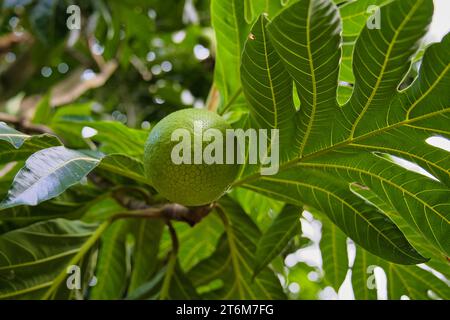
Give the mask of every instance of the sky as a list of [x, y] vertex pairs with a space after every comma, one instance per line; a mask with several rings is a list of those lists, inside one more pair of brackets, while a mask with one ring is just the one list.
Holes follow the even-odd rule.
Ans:
[[426, 40], [432, 42], [436, 42], [441, 40], [444, 35], [450, 31], [450, 0], [434, 0], [435, 10], [433, 20], [430, 29], [429, 33]]

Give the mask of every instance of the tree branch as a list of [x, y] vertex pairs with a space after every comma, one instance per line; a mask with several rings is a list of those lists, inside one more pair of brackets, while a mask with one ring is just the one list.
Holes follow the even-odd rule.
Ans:
[[197, 224], [211, 212], [215, 206], [212, 204], [196, 207], [187, 207], [177, 204], [166, 204], [158, 207], [152, 207], [148, 206], [147, 208], [138, 210], [134, 210], [122, 213], [117, 214], [113, 216], [113, 220], [120, 219], [129, 218], [152, 219], [163, 219], [167, 221], [173, 220], [188, 223], [191, 227]]
[[35, 124], [34, 124], [30, 121], [28, 119], [22, 118], [4, 113], [0, 113], [0, 122], [4, 122], [8, 124], [14, 125], [19, 131], [26, 133], [37, 133], [41, 134], [44, 133], [53, 134], [54, 136], [54, 132], [48, 127], [43, 125]]

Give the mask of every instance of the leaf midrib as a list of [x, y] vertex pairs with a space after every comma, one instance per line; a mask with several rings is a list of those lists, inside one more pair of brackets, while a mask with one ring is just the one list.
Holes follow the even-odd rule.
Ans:
[[[75, 162], [83, 160], [99, 164], [100, 160], [92, 158], [84, 157], [76, 157], [78, 158], [71, 159], [66, 161], [62, 164], [58, 166], [44, 175], [44, 176], [39, 177], [36, 181], [27, 188], [25, 190], [21, 190], [19, 194], [21, 194], [25, 191], [30, 189], [30, 188], [35, 186], [41, 182], [42, 180], [47, 178], [52, 175], [53, 175], [62, 168], [73, 162], [77, 163]], [[9, 205], [16, 203], [16, 202], [13, 198], [13, 201], [9, 201], [2, 203], [0, 203], [0, 209], [2, 204], [6, 203]], [[7, 206], [2, 208], [7, 208]]]
[[310, 19], [312, 15], [311, 10], [312, 5], [310, 0], [308, 7], [308, 11], [306, 23], [306, 45], [308, 56], [308, 61], [310, 69], [312, 88], [313, 91], [312, 94], [313, 101], [311, 107], [311, 113], [309, 118], [308, 123], [299, 152], [300, 156], [302, 156], [311, 131], [312, 130], [312, 126], [314, 122], [316, 112], [317, 102], [317, 86], [314, 67], [312, 54], [311, 49], [311, 34], [310, 36], [311, 28], [310, 23], [311, 23]]
[[417, 1], [412, 8], [400, 25], [395, 31], [394, 36], [389, 44], [388, 49], [384, 58], [383, 64], [380, 73], [377, 78], [377, 82], [372, 90], [372, 92], [362, 110], [353, 124], [351, 130], [350, 134], [350, 138], [353, 138], [357, 127], [359, 123], [366, 113], [367, 110], [370, 106], [373, 99], [378, 91], [380, 85], [383, 79], [387, 65], [390, 59], [391, 53], [393, 49], [395, 44], [397, 44], [397, 39], [403, 29], [417, 10], [419, 6], [423, 1]]
[[[279, 168], [279, 173], [283, 170], [288, 169], [294, 166], [298, 163], [316, 158], [322, 156], [339, 148], [347, 146], [351, 144], [371, 137], [376, 136], [387, 131], [412, 123], [430, 118], [448, 112], [450, 112], [450, 108], [446, 108], [441, 110], [411, 119], [407, 119], [385, 127], [380, 129], [369, 132], [360, 136], [351, 138], [315, 152], [302, 157], [295, 158], [280, 165]], [[233, 183], [232, 187], [235, 187], [243, 185], [258, 179], [261, 177], [261, 173], [257, 172]]]

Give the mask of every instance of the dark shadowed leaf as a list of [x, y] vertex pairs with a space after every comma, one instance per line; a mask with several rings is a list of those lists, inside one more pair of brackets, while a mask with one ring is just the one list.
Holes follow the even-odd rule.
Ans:
[[274, 220], [272, 224], [260, 239], [257, 245], [257, 249], [255, 255], [254, 275], [258, 275], [260, 271], [267, 267], [268, 264], [285, 249], [291, 239], [300, 234], [301, 230], [300, 216], [302, 211], [302, 209], [298, 207], [290, 205], [286, 205], [278, 216]]
[[79, 221], [69, 221], [61, 219], [38, 223], [25, 228], [12, 231], [3, 235], [0, 239], [0, 299], [34, 298], [40, 298], [45, 291], [51, 286], [52, 282], [60, 272], [64, 272], [68, 262], [79, 250], [96, 229], [97, 225], [83, 223]]
[[261, 271], [259, 275], [254, 279], [252, 279], [253, 271], [252, 266], [254, 262], [254, 254], [256, 250], [256, 244], [261, 235], [257, 227], [239, 206], [235, 202], [228, 198], [223, 198], [220, 203], [219, 208], [225, 223], [225, 233], [220, 240], [216, 252], [210, 257], [202, 261], [187, 274], [196, 287], [208, 287], [214, 282], [220, 284], [218, 288], [213, 286], [208, 289], [204, 296], [208, 298], [221, 299], [284, 299], [285, 297], [279, 281], [273, 272], [267, 268]]

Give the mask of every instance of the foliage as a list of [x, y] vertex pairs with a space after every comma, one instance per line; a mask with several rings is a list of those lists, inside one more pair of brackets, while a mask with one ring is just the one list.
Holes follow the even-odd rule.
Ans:
[[[114, 1], [79, 1], [82, 30], [68, 30], [66, 24], [68, 0], [3, 1], [0, 25], [0, 195], [0, 299], [317, 299], [328, 285], [337, 292], [350, 272], [355, 299], [377, 299], [377, 290], [370, 286], [374, 266], [384, 269], [387, 279], [387, 292], [389, 299], [449, 299], [450, 211], [450, 156], [448, 150], [434, 145], [432, 139], [448, 142], [450, 110], [450, 35], [425, 48], [422, 41], [433, 16], [433, 0], [351, 1], [309, 0]], [[209, 206], [190, 208], [172, 204], [158, 194], [143, 174], [144, 145], [151, 126], [171, 112], [195, 106], [219, 112], [235, 128], [280, 129], [280, 166], [277, 175], [261, 176], [258, 164], [243, 167], [230, 192]], [[368, 4], [380, 5], [381, 28], [371, 28], [366, 24]], [[323, 263], [312, 266], [301, 259], [303, 250], [320, 250]], [[321, 226], [321, 238], [307, 232], [308, 226]], [[66, 285], [79, 275], [75, 290]]]

